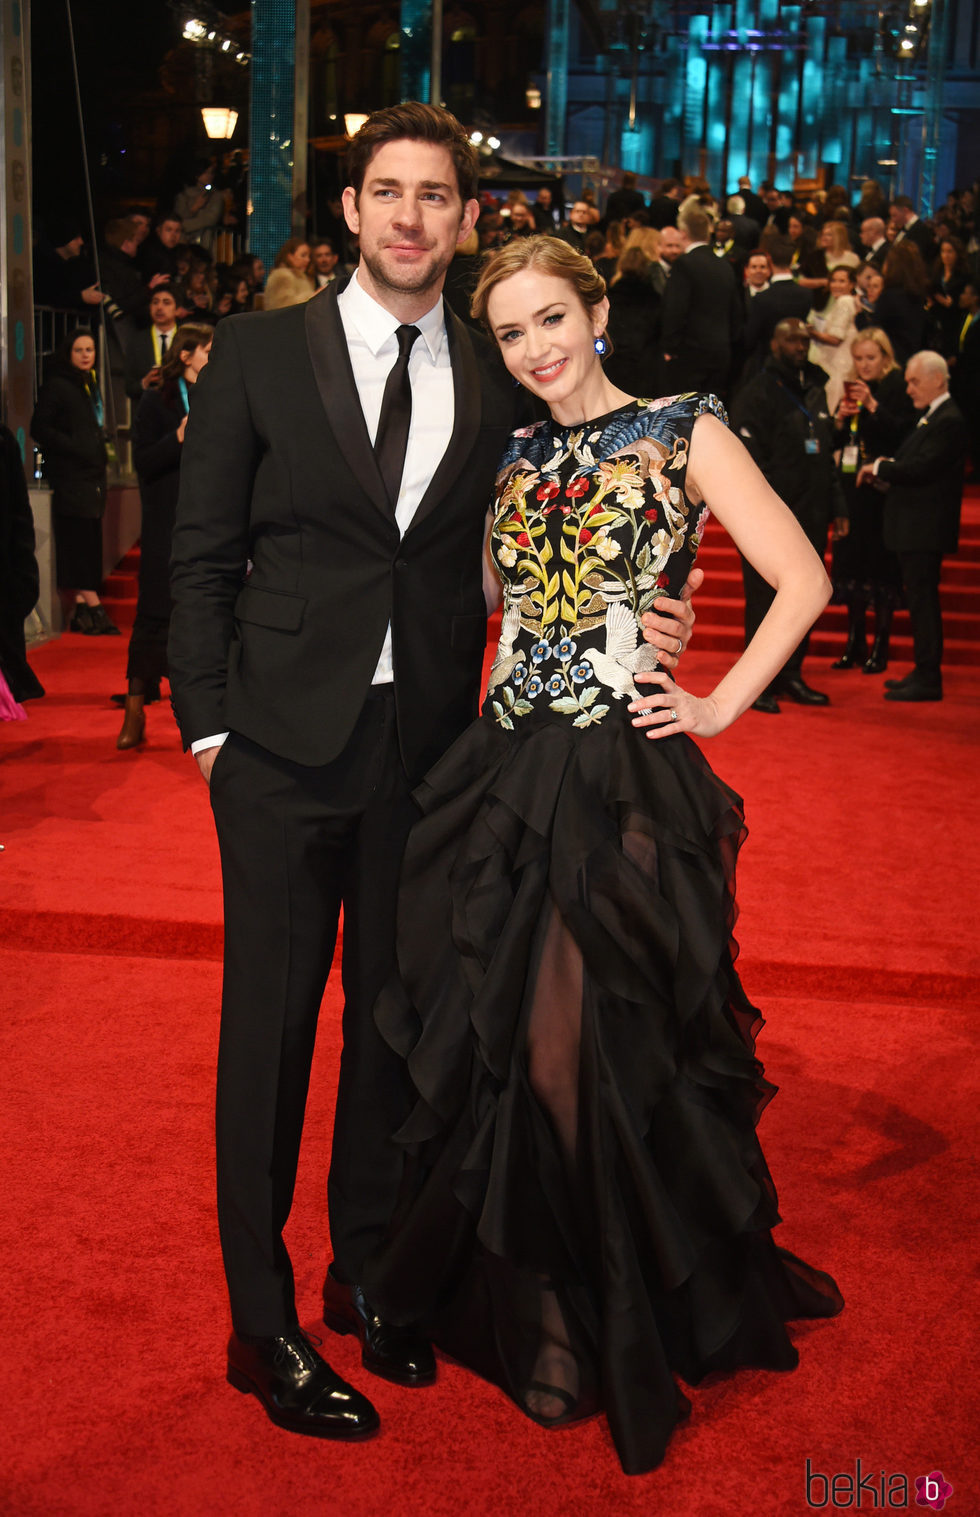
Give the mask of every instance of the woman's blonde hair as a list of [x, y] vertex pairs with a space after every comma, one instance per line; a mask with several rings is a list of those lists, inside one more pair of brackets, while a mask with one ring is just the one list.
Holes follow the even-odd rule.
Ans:
[[838, 260], [844, 254], [852, 251], [850, 238], [846, 227], [843, 222], [831, 219], [825, 222], [823, 230], [829, 231], [831, 235], [831, 256]]
[[658, 261], [660, 254], [660, 233], [657, 229], [650, 227], [633, 227], [625, 243], [625, 248], [639, 247], [651, 262]]
[[514, 240], [492, 254], [484, 265], [472, 297], [470, 308], [471, 315], [490, 330], [487, 314], [489, 295], [495, 287], [515, 275], [529, 269], [564, 280], [569, 283], [586, 309], [598, 305], [606, 294], [606, 283], [589, 259], [559, 239], [551, 236], [533, 236]]
[[870, 342], [876, 345], [886, 359], [884, 373], [890, 372], [898, 367], [891, 341], [887, 334], [882, 328], [872, 326], [862, 330], [852, 340], [850, 346], [852, 358], [856, 347], [860, 344]]
[[641, 278], [648, 277], [651, 264], [650, 260], [642, 247], [637, 243], [625, 247], [619, 257], [614, 275], [611, 281], [611, 285], [617, 284], [623, 275], [633, 275]]

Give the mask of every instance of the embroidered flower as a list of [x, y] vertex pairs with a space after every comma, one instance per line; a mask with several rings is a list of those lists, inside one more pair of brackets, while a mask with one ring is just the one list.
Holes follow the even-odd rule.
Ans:
[[579, 498], [589, 491], [589, 480], [585, 477], [581, 477], [567, 484], [565, 491], [566, 498], [575, 499]]
[[531, 677], [526, 686], [524, 694], [530, 699], [536, 698], [542, 691], [544, 687], [544, 682], [536, 672]]
[[669, 574], [665, 571], [658, 575], [656, 583], [658, 588], [666, 588], [669, 584]]
[[559, 675], [553, 675], [545, 684], [545, 689], [548, 694], [552, 696], [558, 696], [566, 689], [564, 678]]
[[592, 541], [593, 533], [587, 529], [583, 528], [578, 535], [578, 541], [584, 545]]
[[526, 679], [528, 671], [527, 666], [523, 663], [519, 663], [513, 670], [511, 676], [515, 683], [519, 685]]
[[601, 503], [597, 502], [590, 509], [588, 513], [589, 517], [593, 516], [602, 512], [604, 508]]
[[516, 564], [518, 556], [516, 550], [511, 546], [504, 544], [497, 549], [497, 557], [499, 562], [506, 567], [512, 567]]
[[562, 505], [560, 509], [563, 515], [569, 515], [573, 508], [568, 505]]
[[565, 636], [558, 644], [555, 650], [555, 656], [562, 661], [566, 661], [573, 657], [576, 650], [576, 644], [569, 638]]
[[596, 543], [596, 551], [603, 560], [610, 561], [616, 557], [621, 551], [618, 543], [614, 540], [604, 536], [602, 540]]
[[607, 485], [616, 487], [627, 486], [640, 487], [642, 483], [637, 462], [633, 459], [627, 458], [599, 461], [598, 470]]
[[547, 640], [541, 639], [534, 644], [530, 651], [531, 660], [536, 664], [542, 663], [551, 657], [551, 647]]
[[644, 511], [644, 518], [652, 521], [657, 519], [658, 515], [658, 511], [654, 508], [651, 508]]
[[525, 532], [521, 532], [516, 537], [516, 543], [521, 547], [529, 547], [531, 541], [529, 535]]
[[559, 494], [560, 486], [555, 482], [550, 482], [544, 484], [538, 488], [536, 494], [538, 501], [544, 501], [551, 500]]
[[574, 666], [570, 672], [573, 683], [580, 684], [593, 677], [593, 670], [591, 664], [586, 660]]

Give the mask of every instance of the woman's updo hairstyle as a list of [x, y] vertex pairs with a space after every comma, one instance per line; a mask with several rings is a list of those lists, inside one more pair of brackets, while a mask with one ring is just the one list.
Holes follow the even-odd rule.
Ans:
[[482, 270], [471, 300], [470, 310], [472, 316], [490, 330], [487, 314], [488, 300], [493, 288], [518, 273], [531, 269], [567, 281], [586, 309], [599, 305], [606, 293], [605, 281], [588, 258], [572, 249], [567, 243], [551, 236], [539, 235], [515, 239], [489, 257]]

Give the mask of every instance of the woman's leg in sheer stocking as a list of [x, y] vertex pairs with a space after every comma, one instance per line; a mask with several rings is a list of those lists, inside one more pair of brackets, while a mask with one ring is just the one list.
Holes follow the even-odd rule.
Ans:
[[[579, 1058], [582, 1012], [583, 973], [581, 953], [556, 909], [551, 905], [544, 933], [528, 1023], [527, 1046], [528, 1081], [558, 1140], [571, 1197], [577, 1192], [576, 1172], [579, 1114]], [[574, 1410], [579, 1395], [580, 1377], [554, 1282], [540, 1278], [539, 1319], [539, 1347], [524, 1398], [528, 1412], [542, 1422], [560, 1421]]]

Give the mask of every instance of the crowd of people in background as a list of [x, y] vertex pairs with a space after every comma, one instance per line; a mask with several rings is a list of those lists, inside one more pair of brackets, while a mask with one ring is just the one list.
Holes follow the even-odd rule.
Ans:
[[[848, 607], [848, 643], [833, 667], [879, 672], [887, 666], [891, 617], [903, 594], [897, 560], [884, 549], [882, 494], [858, 476], [877, 449], [898, 447], [918, 420], [901, 378], [913, 356], [931, 352], [943, 361], [950, 391], [974, 439], [980, 435], [980, 255], [976, 186], [952, 192], [928, 222], [905, 195], [889, 201], [878, 183], [866, 181], [854, 203], [840, 185], [798, 196], [771, 184], [739, 180], [737, 191], [719, 200], [705, 181], [666, 179], [648, 200], [628, 172], [602, 208], [589, 188], [563, 207], [553, 186], [483, 193], [479, 223], [454, 260], [444, 292], [459, 317], [470, 322], [470, 297], [486, 253], [516, 238], [553, 235], [589, 257], [606, 281], [609, 299], [607, 372], [617, 387], [640, 396], [711, 390], [728, 403], [745, 442], [798, 513], [812, 541], [833, 532], [835, 593]], [[221, 235], [244, 222], [244, 181], [220, 178], [212, 159], [187, 164], [178, 189], [151, 214], [132, 206], [105, 224], [96, 268], [77, 222], [51, 220], [35, 251], [35, 303], [78, 314], [78, 325], [46, 368], [32, 428], [53, 492], [58, 581], [70, 630], [94, 636], [117, 632], [99, 599], [102, 574], [100, 522], [106, 499], [106, 404], [95, 375], [96, 329], [104, 325], [111, 370], [130, 401], [141, 491], [163, 522], [172, 516], [182, 431], [205, 336], [239, 313], [301, 303], [357, 266], [357, 242], [334, 199], [324, 209], [326, 229], [285, 241], [268, 272], [254, 254], [220, 262]], [[161, 589], [166, 529], [154, 530], [145, 612], [130, 669], [121, 747], [142, 740], [144, 700], [156, 699], [165, 664], [166, 593]], [[777, 694], [811, 705], [828, 699], [803, 681], [802, 652], [758, 707], [778, 712]], [[766, 609], [766, 590], [746, 573], [746, 635]], [[793, 447], [776, 435], [783, 405], [771, 405], [773, 377], [788, 401], [787, 434], [804, 430]], [[154, 447], [166, 454], [170, 484], [147, 462]], [[869, 608], [875, 616], [870, 647], [865, 621]]]

